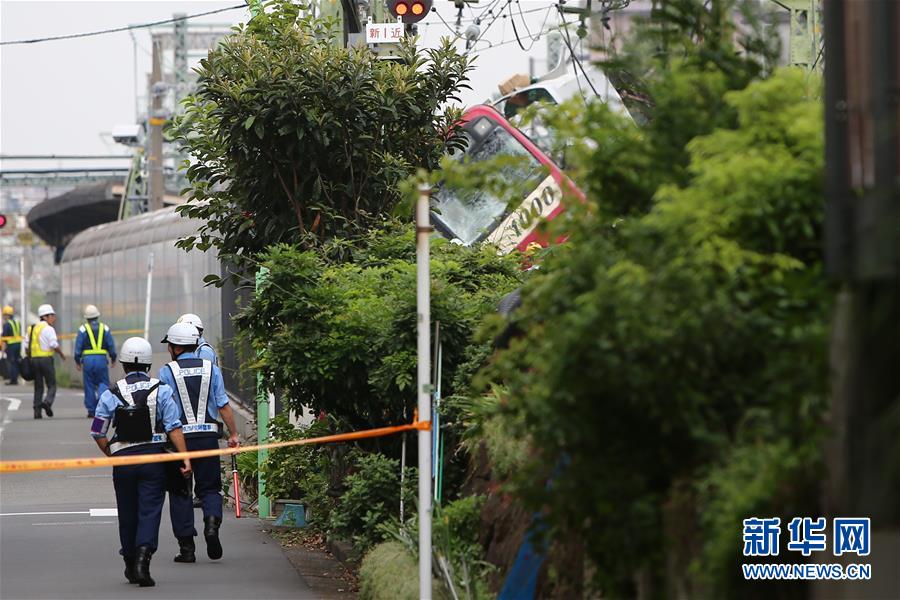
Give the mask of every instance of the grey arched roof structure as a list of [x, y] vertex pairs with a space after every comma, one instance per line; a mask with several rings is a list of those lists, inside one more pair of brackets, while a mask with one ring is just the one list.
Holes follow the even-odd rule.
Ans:
[[172, 207], [137, 216], [126, 220], [102, 224], [91, 228], [75, 236], [68, 245], [62, 257], [62, 263], [110, 252], [142, 247], [158, 242], [176, 240], [196, 232], [200, 225], [199, 221], [181, 217]]

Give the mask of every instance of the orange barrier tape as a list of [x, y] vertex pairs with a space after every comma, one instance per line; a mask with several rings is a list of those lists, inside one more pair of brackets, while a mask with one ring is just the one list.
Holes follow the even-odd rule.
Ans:
[[199, 458], [228, 455], [261, 450], [294, 446], [329, 443], [387, 436], [404, 431], [415, 430], [430, 431], [431, 421], [416, 421], [408, 424], [312, 438], [230, 448], [193, 451], [182, 453], [167, 453], [87, 458], [57, 459], [14, 461], [0, 461], [0, 474], [56, 470], [62, 470], [145, 464], [149, 463], [178, 461], [187, 458]]

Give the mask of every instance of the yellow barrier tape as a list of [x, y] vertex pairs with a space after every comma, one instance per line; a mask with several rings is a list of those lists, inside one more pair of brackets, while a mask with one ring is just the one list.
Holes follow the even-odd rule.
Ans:
[[416, 421], [408, 424], [312, 438], [230, 448], [192, 451], [181, 453], [166, 453], [90, 458], [52, 459], [13, 461], [0, 461], [0, 473], [19, 473], [39, 471], [79, 469], [178, 461], [185, 459], [230, 455], [261, 450], [303, 445], [319, 444], [379, 437], [410, 430], [430, 430], [431, 421]]
[[[125, 330], [111, 330], [110, 333], [114, 335], [137, 334], [143, 334], [145, 330], [141, 329], [129, 329]], [[58, 336], [58, 339], [68, 340], [69, 339], [74, 339], [77, 337], [77, 333], [70, 333], [68, 334], [62, 334]]]

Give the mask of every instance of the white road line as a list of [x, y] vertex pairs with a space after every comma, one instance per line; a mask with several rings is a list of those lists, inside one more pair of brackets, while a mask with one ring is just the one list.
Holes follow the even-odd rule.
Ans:
[[5, 400], [9, 402], [9, 406], [8, 410], [13, 411], [18, 410], [21, 404], [21, 400], [15, 398], [7, 397], [0, 397], [0, 400]]
[[48, 526], [71, 525], [90, 525], [113, 524], [117, 522], [113, 521], [83, 521], [67, 522], [50, 522], [32, 523], [31, 526]]
[[70, 511], [66, 512], [32, 512], [10, 513], [0, 513], [0, 517], [11, 516], [25, 516], [48, 515], [64, 515], [87, 514], [91, 513], [88, 511]]
[[50, 515], [89, 515], [92, 517], [101, 517], [118, 516], [117, 508], [93, 508], [86, 511], [59, 511], [37, 512], [2, 513], [0, 513], [0, 517], [11, 516], [27, 516]]

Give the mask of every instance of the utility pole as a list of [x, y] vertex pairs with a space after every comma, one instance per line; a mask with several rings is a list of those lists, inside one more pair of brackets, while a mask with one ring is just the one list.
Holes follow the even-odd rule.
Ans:
[[900, 4], [895, 0], [825, 0], [825, 60], [826, 189], [825, 258], [827, 272], [841, 284], [832, 330], [831, 351], [832, 375], [829, 437], [825, 450], [828, 478], [824, 501], [825, 515], [871, 518], [870, 555], [863, 559], [852, 555], [850, 561], [871, 563], [872, 580], [860, 582], [818, 582], [812, 587], [816, 599], [900, 598], [897, 566], [900, 562], [900, 425], [895, 417], [900, 409], [900, 195], [900, 104], [896, 90], [900, 89]]
[[161, 59], [162, 45], [161, 40], [154, 38], [152, 47], [151, 102], [149, 118], [150, 134], [148, 160], [149, 182], [149, 198], [148, 211], [154, 211], [162, 208], [165, 191], [165, 186], [163, 168], [163, 127], [166, 121], [164, 112], [163, 103], [166, 87], [161, 74]]

